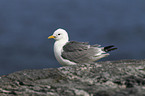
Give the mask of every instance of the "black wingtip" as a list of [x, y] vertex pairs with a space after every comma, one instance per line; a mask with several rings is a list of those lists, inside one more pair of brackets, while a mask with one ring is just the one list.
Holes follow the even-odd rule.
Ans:
[[109, 46], [104, 47], [104, 51], [107, 52], [118, 49], [119, 48], [111, 48], [115, 46], [113, 45], [111, 45]]

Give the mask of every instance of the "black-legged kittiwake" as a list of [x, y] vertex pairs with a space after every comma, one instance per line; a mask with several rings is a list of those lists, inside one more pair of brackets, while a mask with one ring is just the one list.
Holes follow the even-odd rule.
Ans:
[[87, 42], [83, 42], [69, 41], [68, 33], [63, 29], [60, 28], [56, 30], [53, 34], [53, 35], [48, 37], [48, 39], [53, 38], [55, 39], [54, 48], [54, 53], [57, 60], [61, 65], [75, 65], [81, 63], [88, 63], [96, 61], [100, 59], [109, 55], [109, 53], [107, 52], [117, 49], [116, 47], [115, 49], [113, 45], [104, 47], [101, 47], [101, 46], [97, 44], [93, 45], [89, 45]]

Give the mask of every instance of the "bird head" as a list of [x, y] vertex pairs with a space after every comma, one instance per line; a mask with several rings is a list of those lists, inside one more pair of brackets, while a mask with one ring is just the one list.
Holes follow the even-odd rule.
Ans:
[[54, 35], [49, 36], [48, 39], [51, 39], [52, 38], [56, 40], [56, 41], [63, 40], [68, 41], [68, 33], [63, 29], [60, 28], [56, 30], [53, 34]]

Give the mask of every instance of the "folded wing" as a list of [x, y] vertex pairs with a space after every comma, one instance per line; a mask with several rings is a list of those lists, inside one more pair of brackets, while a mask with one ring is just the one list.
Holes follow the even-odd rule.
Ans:
[[61, 55], [64, 59], [67, 59], [76, 63], [77, 63], [92, 62], [94, 57], [98, 55], [95, 55], [101, 52], [99, 51], [102, 50], [100, 46], [101, 45], [90, 45], [86, 42], [81, 42], [72, 41], [68, 42], [63, 48], [63, 51]]

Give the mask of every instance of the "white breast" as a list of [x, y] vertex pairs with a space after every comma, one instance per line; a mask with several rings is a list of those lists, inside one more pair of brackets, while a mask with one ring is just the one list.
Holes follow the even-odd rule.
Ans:
[[70, 61], [62, 58], [61, 56], [61, 52], [63, 52], [63, 47], [66, 43], [67, 42], [57, 41], [54, 43], [54, 53], [57, 60], [61, 65], [76, 65], [76, 63]]

